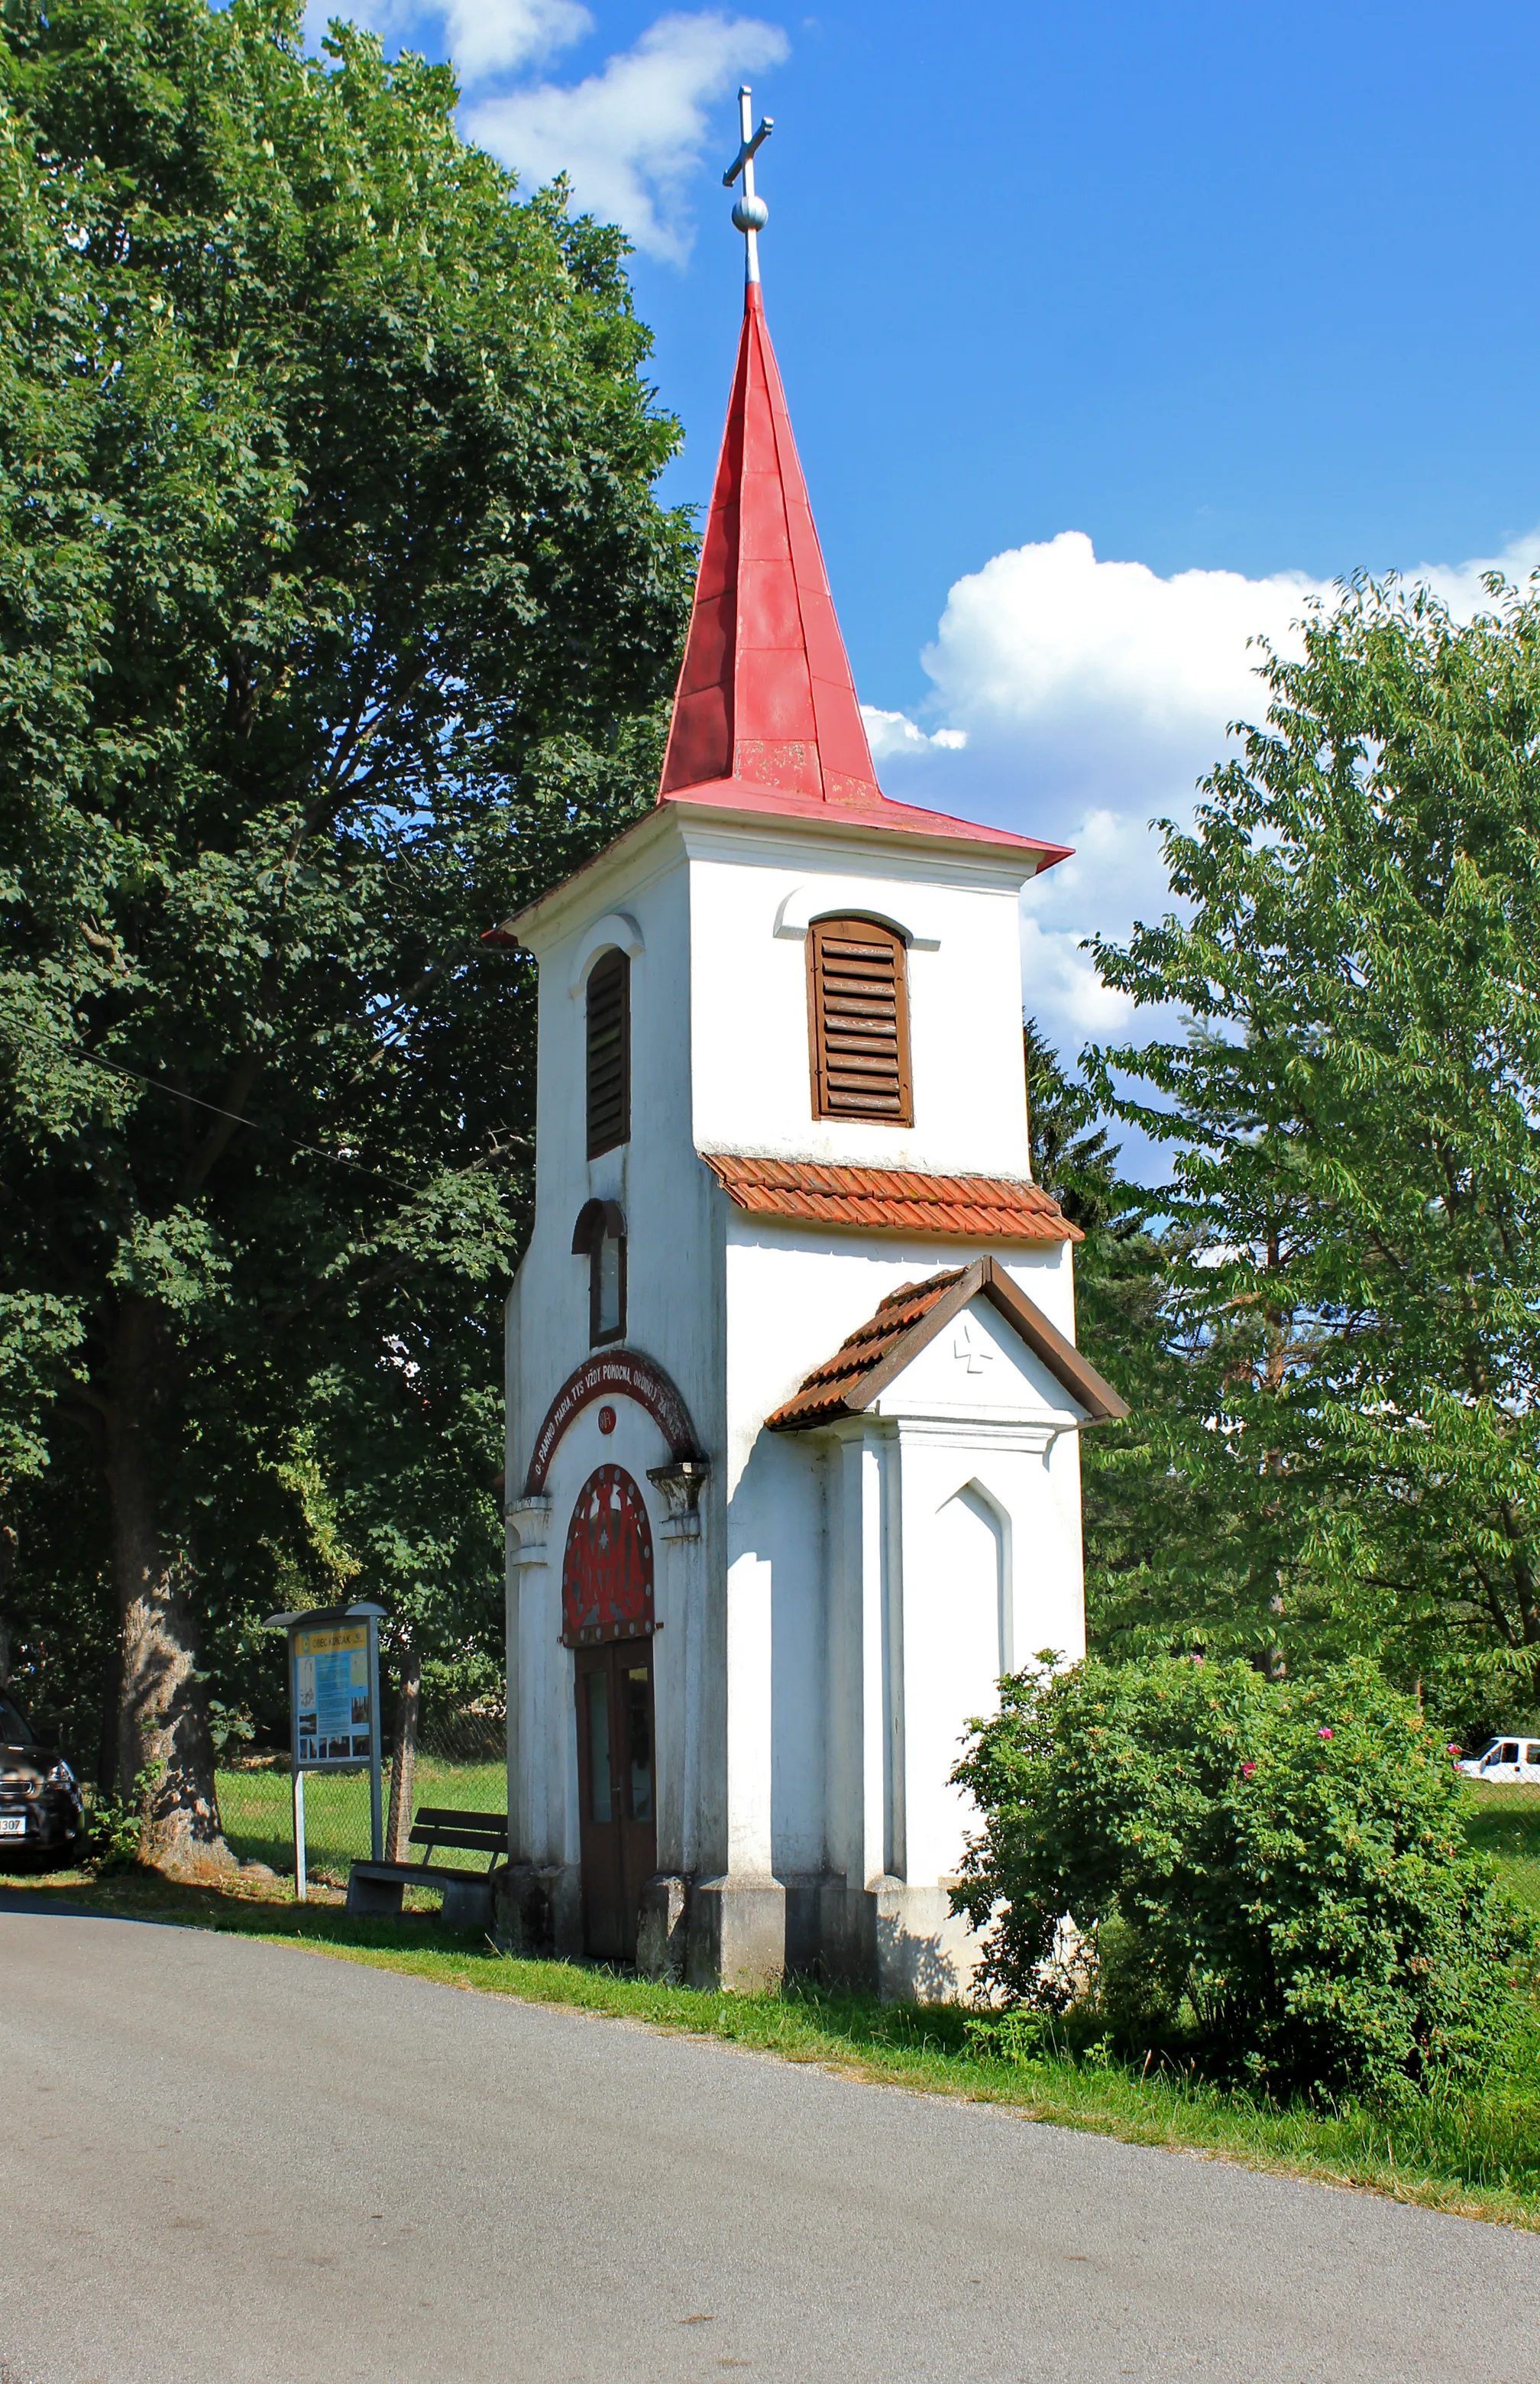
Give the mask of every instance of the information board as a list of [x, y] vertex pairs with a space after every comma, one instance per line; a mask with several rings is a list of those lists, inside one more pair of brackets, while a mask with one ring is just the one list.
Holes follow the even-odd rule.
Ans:
[[305, 1769], [322, 1769], [370, 1760], [374, 1745], [373, 1681], [367, 1620], [298, 1629], [292, 1634], [295, 1758]]
[[296, 1896], [303, 1901], [306, 1894], [304, 1782], [306, 1772], [368, 1769], [371, 1859], [380, 1860], [382, 1845], [382, 1757], [379, 1692], [379, 1627], [385, 1609], [363, 1599], [347, 1608], [273, 1615], [263, 1627], [287, 1632], [292, 1746], [292, 1781]]

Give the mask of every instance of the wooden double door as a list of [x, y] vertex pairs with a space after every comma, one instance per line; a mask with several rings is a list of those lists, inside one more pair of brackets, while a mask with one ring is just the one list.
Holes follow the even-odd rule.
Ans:
[[632, 1963], [636, 1956], [639, 1906], [643, 1884], [656, 1870], [656, 1784], [652, 1641], [646, 1636], [583, 1647], [575, 1651], [580, 1813], [580, 1861], [585, 1951], [593, 1959]]

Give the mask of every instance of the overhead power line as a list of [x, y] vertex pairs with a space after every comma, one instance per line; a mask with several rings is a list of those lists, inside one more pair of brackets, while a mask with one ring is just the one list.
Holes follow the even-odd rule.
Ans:
[[232, 1111], [83, 1046], [50, 1037], [56, 1048], [99, 1067], [119, 1074], [178, 1101], [190, 1104], [251, 1132], [266, 1135], [305, 1155], [390, 1186], [415, 1198], [428, 1188], [345, 1156], [304, 1142], [270, 1124]]

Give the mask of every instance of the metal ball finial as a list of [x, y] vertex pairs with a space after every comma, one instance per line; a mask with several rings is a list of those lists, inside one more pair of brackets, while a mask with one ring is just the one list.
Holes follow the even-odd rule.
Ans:
[[730, 189], [741, 178], [743, 187], [731, 210], [731, 222], [746, 238], [746, 279], [751, 286], [759, 283], [757, 236], [768, 221], [768, 207], [754, 189], [754, 159], [757, 152], [773, 129], [773, 118], [764, 118], [756, 130], [752, 129], [751, 91], [748, 85], [740, 87], [739, 95], [741, 139], [739, 153], [722, 178], [724, 186]]

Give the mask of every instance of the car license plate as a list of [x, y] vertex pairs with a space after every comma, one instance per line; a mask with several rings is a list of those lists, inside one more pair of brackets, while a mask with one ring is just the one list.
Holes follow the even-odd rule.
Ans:
[[0, 1837], [20, 1837], [25, 1835], [26, 1828], [26, 1815], [0, 1815]]

